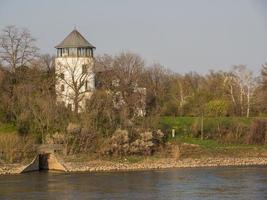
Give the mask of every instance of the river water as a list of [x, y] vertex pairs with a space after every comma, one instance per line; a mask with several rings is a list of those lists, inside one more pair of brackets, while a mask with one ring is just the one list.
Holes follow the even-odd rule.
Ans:
[[151, 199], [155, 200], [160, 199], [166, 200], [171, 199], [186, 199], [190, 200], [199, 199], [217, 199], [254, 200], [267, 199], [267, 167], [224, 167], [220, 168], [215, 168], [173, 169], [153, 171], [123, 172], [97, 173], [64, 173], [38, 172], [16, 175], [8, 175], [0, 176], [0, 199], [20, 199], [56, 199], [60, 200], [77, 199], [130, 199], [139, 200], [143, 199], [147, 200]]

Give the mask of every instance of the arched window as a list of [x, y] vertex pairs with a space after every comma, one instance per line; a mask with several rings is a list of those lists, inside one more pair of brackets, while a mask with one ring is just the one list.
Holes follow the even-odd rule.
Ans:
[[87, 65], [82, 65], [82, 73], [85, 73], [83, 74], [87, 73]]
[[60, 78], [63, 79], [65, 78], [64, 73], [60, 73]]
[[61, 90], [62, 92], [66, 90], [65, 89], [64, 84], [61, 85]]
[[72, 108], [72, 104], [69, 103], [67, 106], [67, 107], [71, 112]]
[[85, 84], [85, 90], [88, 90], [88, 81], [86, 79]]

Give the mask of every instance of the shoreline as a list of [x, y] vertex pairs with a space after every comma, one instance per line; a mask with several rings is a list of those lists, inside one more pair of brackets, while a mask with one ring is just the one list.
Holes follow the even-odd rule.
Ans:
[[106, 161], [98, 160], [100, 161], [80, 162], [81, 163], [67, 162], [66, 167], [68, 168], [68, 172], [109, 172], [132, 171], [154, 170], [161, 169], [170, 169], [189, 168], [212, 167], [217, 167], [252, 166], [267, 166], [267, 158], [263, 157], [258, 158], [254, 157], [252, 158], [205, 158], [197, 159], [187, 158], [178, 160], [170, 159], [163, 159], [144, 161], [136, 163], [121, 163]]
[[[192, 158], [177, 159], [177, 160], [169, 158], [147, 159], [143, 161], [138, 162], [134, 163], [122, 162], [109, 161], [101, 160], [94, 160], [86, 162], [65, 162], [64, 165], [68, 170], [64, 173], [86, 172], [84, 173], [99, 172], [114, 172], [137, 171], [142, 171], [164, 169], [169, 169], [190, 168], [213, 167], [234, 167], [257, 166], [267, 166], [267, 157], [247, 157], [243, 158], [237, 157], [211, 158], [200, 158], [196, 159]], [[18, 174], [21, 169], [25, 167], [25, 165], [19, 164], [0, 164], [0, 175], [7, 175]]]

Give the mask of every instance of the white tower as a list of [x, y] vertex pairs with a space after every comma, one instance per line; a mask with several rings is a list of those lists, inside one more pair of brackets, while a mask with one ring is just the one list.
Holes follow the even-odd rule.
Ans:
[[85, 106], [87, 101], [91, 96], [95, 88], [95, 77], [93, 69], [94, 65], [93, 50], [96, 48], [91, 44], [75, 29], [58, 45], [55, 47], [57, 50], [57, 56], [55, 60], [56, 86], [55, 86], [57, 98], [57, 102], [62, 103], [70, 109], [76, 112], [80, 112]]

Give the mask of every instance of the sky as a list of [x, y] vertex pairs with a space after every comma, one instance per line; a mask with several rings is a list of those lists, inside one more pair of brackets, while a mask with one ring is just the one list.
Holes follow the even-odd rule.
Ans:
[[76, 27], [85, 38], [96, 47], [95, 54], [100, 55], [106, 54], [115, 55], [129, 51], [138, 54], [145, 59], [147, 65], [159, 63], [175, 72], [183, 74], [192, 71], [204, 74], [212, 70], [230, 70], [233, 65], [243, 64], [247, 66], [257, 74], [260, 70], [263, 63], [267, 62], [267, 0], [77, 0], [73, 1], [67, 0], [0, 0], [0, 30], [9, 25], [28, 28], [33, 36], [37, 41], [37, 45], [42, 53], [56, 54], [54, 46], [60, 42]]

